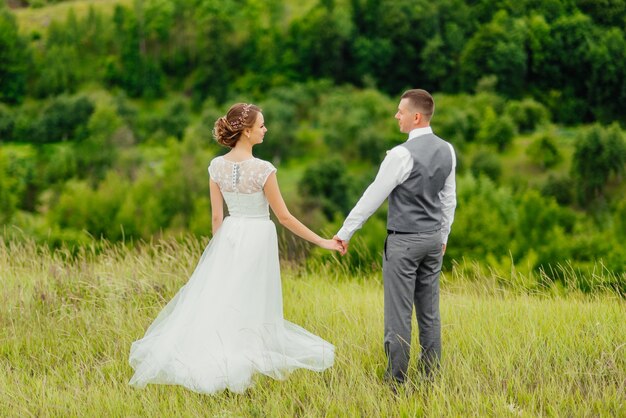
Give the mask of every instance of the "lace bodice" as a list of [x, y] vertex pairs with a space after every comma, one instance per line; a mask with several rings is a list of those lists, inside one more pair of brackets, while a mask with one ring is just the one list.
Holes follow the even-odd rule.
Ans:
[[264, 218], [269, 217], [268, 203], [263, 192], [263, 187], [269, 175], [277, 170], [272, 164], [266, 161], [255, 158], [236, 163], [227, 160], [221, 156], [212, 160], [208, 169], [211, 178], [220, 188], [231, 216], [258, 217]]

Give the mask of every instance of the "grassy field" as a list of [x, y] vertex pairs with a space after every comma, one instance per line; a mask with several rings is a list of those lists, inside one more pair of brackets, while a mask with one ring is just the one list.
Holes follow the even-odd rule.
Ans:
[[346, 277], [329, 266], [319, 266], [316, 272], [294, 270], [283, 273], [285, 317], [337, 345], [336, 365], [322, 374], [297, 370], [285, 382], [259, 377], [255, 386], [242, 395], [225, 392], [213, 396], [199, 395], [178, 387], [152, 385], [140, 391], [126, 385], [133, 372], [126, 361], [131, 342], [141, 337], [154, 316], [190, 275], [204, 244], [192, 240], [181, 243], [172, 242], [149, 243], [136, 248], [109, 247], [100, 253], [88, 248], [72, 255], [65, 251], [53, 252], [34, 245], [0, 243], [0, 388], [0, 416], [423, 416], [626, 416], [626, 302], [613, 294], [553, 296], [545, 294], [530, 295], [497, 287], [496, 281], [478, 283], [474, 278], [448, 274], [443, 282], [442, 303], [444, 357], [441, 377], [429, 386], [418, 382], [412, 369], [412, 384], [395, 397], [381, 380], [385, 360], [382, 348], [382, 286], [378, 277]]
[[47, 28], [53, 21], [62, 22], [66, 20], [69, 10], [73, 10], [77, 18], [82, 18], [87, 15], [90, 7], [94, 7], [97, 11], [102, 12], [107, 15], [112, 14], [115, 5], [120, 4], [131, 6], [132, 0], [77, 0], [75, 1], [68, 1], [37, 8], [23, 8], [14, 10], [21, 33], [27, 35], [37, 31], [41, 35], [45, 35]]
[[[31, 7], [15, 9], [14, 12], [16, 15], [21, 34], [29, 35], [36, 31], [41, 35], [45, 35], [47, 28], [52, 21], [63, 22], [67, 19], [68, 13], [71, 9], [79, 19], [87, 15], [90, 7], [106, 15], [111, 15], [116, 5], [120, 4], [129, 7], [133, 7], [135, 0], [75, 0], [71, 1], [65, 1], [54, 4], [47, 4], [43, 7]], [[285, 1], [285, 15], [289, 21], [306, 13], [316, 2], [310, 0]]]

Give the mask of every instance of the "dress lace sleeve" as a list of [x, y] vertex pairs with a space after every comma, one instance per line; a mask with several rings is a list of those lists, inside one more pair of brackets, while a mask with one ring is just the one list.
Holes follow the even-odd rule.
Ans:
[[217, 158], [214, 158], [210, 163], [208, 167], [208, 170], [210, 179], [217, 183], [218, 182], [217, 177], [216, 168], [217, 162], [216, 164]]
[[258, 186], [261, 190], [262, 189], [270, 174], [275, 172], [277, 171], [276, 167], [271, 164], [270, 162], [264, 161], [263, 160], [263, 165], [257, 178], [258, 180]]

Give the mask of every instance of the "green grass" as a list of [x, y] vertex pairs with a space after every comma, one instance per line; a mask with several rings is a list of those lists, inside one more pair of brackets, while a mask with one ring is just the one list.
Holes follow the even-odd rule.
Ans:
[[[30, 7], [17, 9], [13, 10], [17, 18], [20, 31], [22, 34], [29, 35], [36, 32], [44, 36], [47, 31], [47, 27], [54, 21], [63, 23], [66, 19], [71, 8], [79, 19], [87, 15], [90, 7], [106, 15], [112, 15], [115, 5], [120, 4], [129, 7], [133, 6], [133, 0], [74, 0], [72, 1], [66, 1], [54, 4], [48, 4], [42, 7]], [[312, 0], [290, 0], [285, 2], [285, 14], [287, 21], [300, 17], [310, 10], [317, 3]]]
[[421, 416], [624, 416], [626, 412], [626, 362], [625, 301], [610, 292], [588, 296], [572, 293], [566, 297], [543, 294], [531, 295], [497, 286], [495, 282], [449, 273], [443, 281], [442, 306], [444, 359], [441, 377], [429, 386], [418, 383], [415, 370], [411, 370], [412, 384], [396, 398], [381, 380], [385, 360], [381, 344], [383, 325], [382, 286], [377, 274], [367, 277], [348, 277], [329, 266], [318, 266], [317, 271], [291, 270], [283, 273], [285, 317], [337, 345], [335, 366], [322, 373], [295, 371], [285, 382], [259, 377], [255, 386], [242, 395], [225, 392], [212, 396], [199, 395], [179, 387], [151, 385], [140, 391], [126, 385], [133, 372], [126, 362], [131, 342], [141, 337], [152, 319], [192, 272], [204, 244], [190, 239], [182, 243], [173, 241], [143, 244], [134, 249], [106, 246], [101, 253], [87, 247], [74, 254], [64, 251], [53, 252], [33, 244], [0, 243], [0, 388], [0, 415], [9, 416]]
[[18, 23], [19, 30], [22, 34], [29, 35], [34, 32], [44, 35], [47, 31], [47, 27], [54, 21], [59, 22], [65, 22], [71, 8], [79, 19], [87, 15], [90, 7], [94, 7], [94, 9], [107, 15], [111, 15], [116, 4], [120, 4], [128, 6], [132, 5], [132, 0], [75, 0], [48, 5], [38, 8], [23, 8], [14, 10]]

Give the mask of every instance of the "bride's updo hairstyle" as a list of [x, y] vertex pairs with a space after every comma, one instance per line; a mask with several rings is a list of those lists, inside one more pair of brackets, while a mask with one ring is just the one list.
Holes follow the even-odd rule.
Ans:
[[216, 120], [213, 131], [213, 135], [218, 143], [224, 146], [232, 148], [240, 138], [244, 129], [252, 127], [256, 121], [258, 113], [261, 113], [261, 109], [254, 104], [238, 103], [231, 106], [226, 115]]

